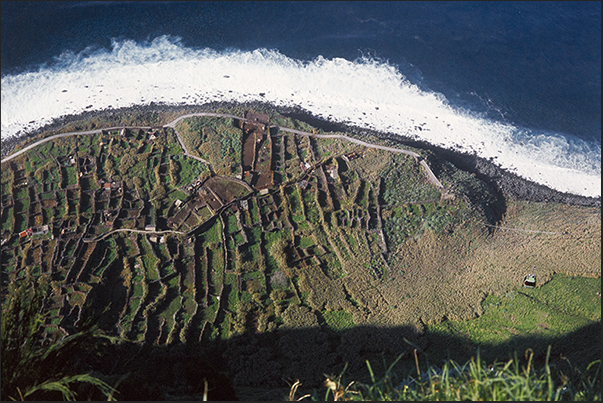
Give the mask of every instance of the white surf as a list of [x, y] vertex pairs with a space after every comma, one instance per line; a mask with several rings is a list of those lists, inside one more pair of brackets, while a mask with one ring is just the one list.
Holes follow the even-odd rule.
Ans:
[[51, 65], [41, 67], [37, 70], [3, 77], [1, 85], [1, 121], [2, 139], [38, 128], [63, 115], [149, 103], [186, 104], [200, 104], [215, 101], [264, 101], [280, 106], [299, 106], [317, 116], [366, 128], [407, 136], [458, 151], [475, 153], [525, 178], [563, 192], [594, 197], [601, 196], [601, 148], [562, 134], [541, 132], [487, 119], [479, 114], [451, 106], [442, 94], [422, 90], [410, 82], [390, 63], [367, 58], [351, 61], [339, 58], [327, 59], [320, 56], [308, 62], [292, 59], [275, 50], [259, 49], [254, 51], [191, 49], [168, 37], [160, 37], [147, 44], [139, 44], [132, 41], [114, 42], [111, 50], [100, 50], [84, 55], [64, 54]]

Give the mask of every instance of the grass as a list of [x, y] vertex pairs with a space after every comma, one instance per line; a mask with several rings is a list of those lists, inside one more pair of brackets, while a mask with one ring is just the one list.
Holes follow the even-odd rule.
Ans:
[[313, 239], [311, 238], [313, 237], [300, 237], [299, 242], [299, 246], [301, 249], [305, 249], [314, 245], [315, 244]]
[[176, 189], [177, 190], [173, 190], [170, 194], [170, 198], [174, 199], [175, 200], [182, 200], [186, 198], [187, 196], [187, 194], [181, 191]]
[[58, 400], [59, 396], [64, 400], [81, 400], [83, 396], [78, 396], [77, 384], [88, 384], [99, 389], [107, 400], [112, 400], [116, 390], [104, 381], [88, 373], [75, 373], [72, 350], [78, 346], [88, 344], [94, 339], [103, 336], [94, 329], [69, 335], [61, 340], [53, 343], [42, 343], [40, 337], [45, 315], [40, 313], [42, 305], [42, 294], [49, 281], [43, 282], [37, 287], [32, 286], [30, 280], [19, 285], [11, 284], [5, 298], [2, 302], [1, 345], [2, 367], [1, 400]]
[[239, 229], [237, 219], [235, 215], [233, 214], [228, 214], [226, 217], [226, 232], [227, 234], [231, 234], [236, 232], [240, 230]]
[[227, 297], [227, 306], [231, 311], [235, 311], [237, 306], [239, 302], [239, 298], [237, 288], [237, 283], [236, 276], [228, 272], [225, 276], [225, 285], [229, 285], [230, 290]]
[[222, 284], [223, 280], [224, 261], [223, 257], [223, 253], [221, 249], [215, 249], [210, 251], [209, 265], [211, 269], [211, 278], [210, 282], [215, 288]]
[[177, 129], [181, 133], [185, 146], [191, 153], [210, 161], [215, 171], [221, 174], [230, 174], [237, 170], [237, 164], [240, 160], [241, 150], [241, 144], [240, 140], [241, 134], [240, 130], [233, 127], [231, 119], [227, 119], [207, 117], [196, 117], [184, 120], [177, 125]]
[[214, 224], [208, 230], [203, 233], [203, 237], [205, 246], [209, 246], [211, 244], [217, 244], [222, 242], [221, 232], [222, 230], [219, 220], [216, 220]]
[[427, 181], [421, 167], [416, 162], [410, 162], [408, 158], [404, 156], [398, 155], [392, 158], [396, 163], [396, 165], [390, 165], [380, 173], [384, 180], [382, 193], [384, 201], [388, 204], [395, 204], [403, 202], [438, 199], [440, 195], [439, 191]]
[[294, 215], [302, 215], [303, 217], [303, 212], [298, 188], [296, 187], [288, 187], [286, 190], [292, 214]]
[[240, 244], [242, 244], [244, 241], [245, 240], [241, 232], [238, 232], [234, 235], [234, 239], [235, 243]]
[[202, 174], [200, 173], [207, 171], [207, 167], [199, 161], [189, 158], [182, 157], [177, 161], [180, 165], [179, 179], [178, 186], [186, 186], [192, 182]]
[[141, 284], [137, 282], [137, 283], [134, 284], [132, 296], [134, 298], [139, 298], [143, 296], [143, 288]]
[[164, 318], [169, 321], [170, 324], [172, 321], [173, 316], [178, 310], [181, 306], [180, 302], [180, 298], [172, 298], [169, 304], [167, 304], [162, 312], [158, 314], [158, 317]]
[[146, 271], [146, 274], [149, 280], [153, 281], [159, 278], [156, 270], [155, 269], [157, 263], [157, 259], [153, 255], [148, 244], [144, 238], [140, 238], [138, 242], [142, 257], [144, 267]]
[[2, 216], [2, 230], [9, 232], [13, 231], [13, 207], [10, 207], [5, 210], [6, 214]]
[[601, 278], [571, 277], [559, 274], [554, 276], [550, 282], [538, 288], [531, 289], [523, 288], [500, 295], [488, 295], [482, 303], [485, 312], [479, 318], [469, 321], [446, 321], [430, 327], [430, 331], [443, 334], [466, 334], [475, 343], [504, 343], [511, 342], [517, 334], [541, 336], [550, 339], [569, 333], [601, 319], [601, 302], [597, 294], [601, 289]]
[[67, 166], [69, 167], [64, 167], [66, 178], [66, 185], [69, 186], [77, 184], [77, 174], [76, 169], [75, 167]]
[[348, 329], [353, 327], [354, 325], [352, 314], [344, 310], [338, 311], [325, 311], [321, 313], [326, 323], [329, 328], [335, 331], [340, 331]]
[[416, 359], [416, 373], [401, 378], [394, 370], [397, 359], [381, 377], [376, 376], [367, 360], [367, 368], [371, 378], [370, 382], [347, 382], [344, 371], [338, 377], [327, 377], [325, 381], [326, 392], [322, 393], [316, 390], [303, 396], [296, 398], [299, 381], [292, 386], [288, 400], [296, 400], [309, 399], [315, 401], [343, 400], [362, 401], [493, 401], [601, 401], [600, 376], [601, 361], [597, 360], [590, 363], [584, 372], [575, 370], [568, 374], [554, 373], [549, 362], [551, 348], [549, 347], [544, 365], [538, 366], [532, 361], [533, 355], [528, 355], [527, 362], [523, 365], [517, 357], [505, 362], [496, 362], [489, 364], [481, 360], [478, 352], [476, 357], [461, 365], [451, 360], [445, 362], [442, 367], [432, 366], [421, 372], [418, 359]]

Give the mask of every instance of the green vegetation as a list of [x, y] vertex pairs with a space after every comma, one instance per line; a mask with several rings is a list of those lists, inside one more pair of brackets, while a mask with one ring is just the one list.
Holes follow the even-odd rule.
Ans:
[[240, 165], [241, 157], [241, 134], [240, 130], [234, 127], [234, 122], [230, 119], [226, 119], [209, 117], [207, 118], [193, 118], [183, 121], [178, 124], [177, 129], [181, 134], [185, 146], [192, 154], [208, 160], [214, 168], [215, 172], [221, 175], [229, 175], [241, 173]]
[[429, 332], [440, 337], [447, 335], [464, 334], [474, 345], [485, 344], [497, 345], [486, 350], [490, 357], [496, 357], [511, 348], [521, 351], [530, 348], [537, 349], [531, 345], [531, 339], [517, 340], [518, 335], [525, 337], [537, 337], [547, 343], [554, 343], [555, 339], [601, 321], [601, 302], [600, 298], [601, 278], [570, 277], [563, 275], [555, 275], [550, 282], [539, 288], [514, 290], [501, 295], [489, 295], [482, 302], [484, 312], [479, 318], [469, 321], [446, 321], [429, 327]]
[[[318, 390], [301, 398], [316, 401], [344, 400], [359, 401], [544, 401], [601, 401], [600, 381], [601, 361], [597, 360], [588, 365], [584, 372], [574, 370], [567, 375], [562, 373], [554, 374], [549, 363], [550, 347], [544, 365], [540, 366], [532, 362], [533, 353], [528, 353], [527, 364], [523, 365], [517, 356], [506, 362], [495, 362], [491, 364], [482, 361], [479, 354], [463, 365], [451, 360], [447, 361], [440, 367], [432, 366], [422, 373], [417, 360], [417, 374], [399, 377], [394, 370], [396, 361], [389, 367], [384, 376], [378, 377], [373, 373], [370, 363], [366, 363], [371, 377], [369, 382], [347, 382], [344, 372], [333, 379], [326, 378], [324, 396]], [[288, 400], [298, 400], [296, 394], [299, 383], [292, 386]]]
[[[246, 142], [241, 120], [212, 117], [184, 118], [175, 128], [133, 129], [59, 138], [2, 165], [1, 204], [2, 274], [9, 285], [26, 279], [34, 284], [47, 273], [52, 273], [52, 283], [40, 297], [48, 314], [40, 320], [40, 341], [74, 336], [87, 320], [94, 321], [105, 334], [122, 338], [118, 347], [98, 347], [99, 362], [81, 356], [82, 362], [102, 374], [112, 354], [125, 353], [122, 363], [140, 363], [140, 343], [153, 350], [157, 360], [208, 354], [226, 372], [240, 400], [282, 400], [290, 390], [285, 380], [301, 379], [297, 390], [316, 400], [326, 373], [341, 373], [357, 382], [349, 390], [342, 377], [330, 377], [327, 399], [340, 392], [350, 398], [435, 399], [476, 398], [479, 384], [493, 385], [499, 397], [510, 391], [516, 398], [597, 397], [579, 384], [591, 382], [598, 339], [589, 332], [600, 323], [600, 209], [502, 199], [479, 179], [444, 162], [437, 174], [452, 196], [426, 180], [425, 169], [412, 157], [340, 140], [296, 135], [276, 129], [257, 129], [258, 141]], [[134, 384], [151, 400], [200, 398], [198, 371], [173, 362], [174, 368], [161, 366], [156, 379], [174, 386], [161, 391], [148, 384], [148, 369], [134, 368], [116, 390], [126, 399]], [[547, 396], [545, 357], [545, 346], [552, 345], [555, 386], [559, 384], [560, 353], [570, 357], [573, 367], [567, 392]], [[429, 366], [419, 378], [401, 377], [393, 384], [394, 373], [378, 361], [400, 356], [395, 372], [409, 374], [415, 367], [414, 348]], [[504, 360], [531, 348], [534, 354], [533, 373], [518, 379], [514, 364]], [[483, 365], [466, 361], [477, 352], [501, 373], [516, 384], [481, 374]], [[320, 134], [320, 130], [268, 111], [269, 122]], [[537, 267], [537, 288], [521, 288], [522, 276], [533, 266]], [[430, 363], [444, 363], [456, 374], [444, 382]], [[94, 118], [68, 127], [101, 127]], [[166, 122], [167, 114], [145, 116], [146, 121]], [[242, 169], [244, 155], [252, 159], [246, 175]], [[181, 386], [169, 383], [165, 372], [183, 382]], [[516, 392], [527, 385], [536, 389], [530, 395]], [[471, 370], [476, 381], [464, 388]], [[116, 386], [120, 376], [103, 378]], [[531, 231], [502, 231], [491, 226]], [[579, 335], [589, 348], [574, 343]], [[127, 112], [119, 121], [134, 119]], [[429, 152], [414, 150], [429, 159]]]
[[380, 174], [383, 179], [383, 188], [382, 193], [384, 202], [390, 205], [412, 202], [419, 202], [424, 201], [439, 200], [440, 196], [439, 192], [434, 186], [429, 184], [422, 171], [423, 169], [418, 162], [413, 161], [409, 161], [412, 157], [402, 155], [398, 155], [392, 158], [391, 165], [387, 166]]
[[1, 337], [2, 372], [1, 392], [2, 400], [58, 400], [61, 396], [63, 400], [79, 400], [87, 394], [91, 397], [81, 385], [89, 385], [95, 387], [105, 399], [112, 400], [117, 391], [104, 381], [88, 373], [77, 373], [74, 365], [76, 358], [71, 353], [86, 344], [104, 336], [93, 329], [73, 334], [61, 340], [50, 343], [41, 344], [43, 316], [41, 309], [45, 292], [48, 285], [48, 280], [40, 278], [37, 284], [31, 284], [27, 281], [9, 285], [2, 302]]
[[354, 324], [352, 316], [349, 312], [342, 310], [343, 311], [329, 312], [327, 311], [322, 313], [323, 316], [328, 327], [336, 331], [340, 331], [352, 328]]

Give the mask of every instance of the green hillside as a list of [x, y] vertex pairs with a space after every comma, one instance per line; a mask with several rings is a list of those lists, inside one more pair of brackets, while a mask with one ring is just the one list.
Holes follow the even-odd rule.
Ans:
[[[345, 373], [354, 379], [368, 381], [366, 359], [374, 363], [373, 370], [383, 372], [396, 357], [401, 373], [415, 367], [415, 348], [427, 364], [447, 359], [466, 361], [480, 348], [482, 357], [492, 361], [532, 347], [537, 360], [543, 358], [550, 343], [554, 354], [569, 355], [582, 365], [594, 357], [591, 344], [575, 345], [572, 336], [600, 322], [601, 225], [600, 209], [501, 198], [488, 184], [446, 162], [430, 171], [430, 151], [395, 147], [371, 137], [368, 144], [346, 133], [328, 133], [271, 111], [217, 110], [240, 118], [208, 116], [189, 117], [171, 125], [175, 113], [139, 116], [130, 112], [108, 118], [95, 118], [70, 123], [61, 132], [98, 129], [97, 133], [67, 136], [48, 141], [2, 164], [1, 226], [2, 248], [1, 277], [4, 298], [9, 284], [49, 282], [41, 304], [46, 314], [40, 338], [48, 343], [76, 333], [94, 323], [104, 334], [121, 338], [122, 347], [98, 347], [106, 356], [96, 370], [114, 382], [129, 371], [133, 377], [122, 381], [122, 391], [148, 375], [148, 369], [130, 366], [142, 358], [176, 365], [176, 357], [197, 357], [175, 371], [181, 378], [157, 375], [160, 386], [144, 386], [148, 399], [191, 398], [203, 392], [188, 366], [206, 365], [225, 378], [240, 400], [268, 400], [288, 395], [291, 385], [298, 379], [309, 392], [323, 387], [326, 374]], [[533, 289], [522, 288], [523, 277], [536, 266], [537, 286]], [[123, 368], [110, 368], [105, 361], [120, 349], [125, 361]]]

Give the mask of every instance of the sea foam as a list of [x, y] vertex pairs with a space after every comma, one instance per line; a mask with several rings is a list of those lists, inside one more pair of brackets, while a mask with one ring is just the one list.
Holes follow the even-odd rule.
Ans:
[[327, 59], [320, 56], [310, 61], [297, 60], [281, 54], [278, 50], [258, 49], [253, 51], [198, 49], [187, 48], [176, 39], [164, 36], [143, 44], [128, 40], [113, 43], [111, 50], [103, 49], [62, 55], [53, 63], [37, 70], [3, 77], [1, 84], [1, 121], [2, 139], [36, 129], [66, 114], [151, 103], [184, 104], [200, 104], [216, 101], [234, 102], [257, 101], [269, 102], [279, 106], [298, 106], [320, 117], [369, 129], [398, 134], [444, 147], [477, 154], [525, 178], [563, 192], [594, 197], [601, 196], [601, 147], [564, 135], [517, 127], [510, 124], [491, 120], [477, 113], [451, 106], [442, 94], [423, 90], [406, 79], [396, 67], [384, 61], [366, 58], [351, 61], [340, 58]]

